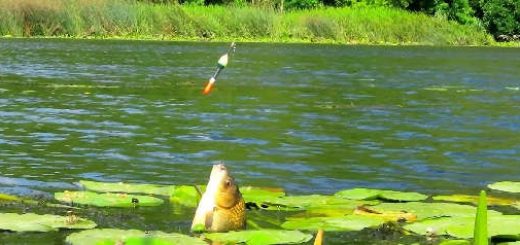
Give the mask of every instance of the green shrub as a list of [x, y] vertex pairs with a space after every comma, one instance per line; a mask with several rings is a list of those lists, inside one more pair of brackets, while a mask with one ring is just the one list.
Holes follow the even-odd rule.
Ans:
[[520, 34], [520, 1], [516, 0], [481, 0], [481, 6], [483, 14], [483, 22], [489, 32], [496, 36], [505, 35]]
[[285, 8], [289, 10], [292, 9], [307, 9], [316, 8], [320, 6], [321, 4], [322, 3], [318, 0], [286, 0], [285, 3]]

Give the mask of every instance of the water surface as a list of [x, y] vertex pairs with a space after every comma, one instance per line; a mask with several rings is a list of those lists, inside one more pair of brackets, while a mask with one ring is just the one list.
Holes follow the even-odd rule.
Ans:
[[[200, 95], [203, 85], [214, 71], [216, 59], [227, 50], [227, 43], [205, 43], [138, 41], [106, 41], [38, 39], [0, 39], [0, 192], [29, 196], [50, 196], [52, 192], [76, 187], [72, 183], [82, 179], [113, 182], [117, 181], [165, 184], [190, 184], [207, 182], [211, 164], [217, 161], [225, 162], [241, 185], [284, 187], [289, 194], [333, 193], [341, 189], [361, 186], [419, 191], [429, 194], [454, 193], [475, 193], [489, 183], [502, 180], [519, 180], [520, 169], [520, 50], [508, 48], [399, 47], [263, 44], [238, 44], [236, 52], [218, 80], [215, 91], [209, 96]], [[160, 220], [152, 211], [141, 218]], [[190, 222], [186, 219], [176, 225], [184, 229]], [[170, 227], [167, 222], [159, 223], [158, 228]]]

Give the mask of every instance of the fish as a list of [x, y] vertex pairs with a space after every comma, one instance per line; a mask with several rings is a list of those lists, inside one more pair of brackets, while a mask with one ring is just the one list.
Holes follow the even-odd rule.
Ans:
[[212, 169], [206, 189], [201, 198], [197, 207], [192, 223], [191, 230], [197, 232], [201, 231], [216, 232], [222, 232], [245, 229], [246, 227], [246, 208], [244, 200], [237, 184], [224, 164], [214, 164]]

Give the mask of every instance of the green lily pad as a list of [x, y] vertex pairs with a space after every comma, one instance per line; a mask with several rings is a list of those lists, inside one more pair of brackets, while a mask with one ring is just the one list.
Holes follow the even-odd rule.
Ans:
[[327, 217], [293, 218], [289, 217], [282, 225], [282, 228], [287, 229], [311, 230], [315, 230], [322, 229], [326, 231], [358, 231], [370, 227], [376, 227], [386, 222], [382, 218], [357, 215], [347, 215], [343, 217]]
[[337, 197], [349, 199], [354, 200], [370, 200], [377, 199], [382, 190], [377, 189], [359, 188], [354, 188], [352, 189], [348, 189], [339, 191], [334, 195]]
[[491, 184], [488, 185], [489, 188], [495, 190], [496, 190], [513, 193], [520, 193], [520, 182], [506, 181], [501, 181], [503, 182], [498, 182]]
[[151, 245], [168, 244], [183, 244], [208, 245], [203, 240], [185, 235], [176, 233], [166, 233], [159, 231], [154, 231], [146, 232], [138, 230], [102, 229], [95, 229], [91, 230], [87, 230], [71, 234], [66, 238], [66, 242], [73, 245], [88, 245], [92, 244], [113, 245], [117, 244], [134, 245], [146, 245], [153, 244]]
[[99, 182], [82, 180], [78, 182], [85, 188], [85, 189], [98, 192], [108, 192], [131, 193], [139, 193], [156, 195], [169, 196], [174, 192], [175, 186], [162, 185], [148, 184], [133, 184], [120, 182], [116, 183]]
[[[101, 207], [134, 207], [135, 205], [142, 206], [158, 206], [162, 204], [163, 200], [155, 197], [138, 195], [127, 194], [111, 193], [105, 193], [101, 194], [93, 192], [87, 191], [66, 191], [64, 192], [59, 192], [54, 194], [55, 199], [62, 202], [96, 206]], [[135, 204], [132, 202], [136, 199], [139, 203]]]
[[298, 244], [307, 242], [312, 239], [312, 235], [303, 233], [299, 231], [281, 230], [261, 229], [263, 230], [255, 230], [235, 231], [224, 233], [213, 233], [205, 234], [206, 238], [214, 242], [218, 242], [228, 244], [232, 243], [233, 244], [244, 243], [250, 245], [259, 245], [282, 244]]
[[379, 198], [385, 200], [393, 201], [408, 202], [421, 201], [425, 200], [429, 197], [428, 196], [420, 193], [414, 192], [406, 192], [387, 190], [385, 190], [380, 193]]
[[342, 209], [344, 210], [343, 214], [347, 213], [351, 213], [357, 206], [364, 205], [374, 205], [378, 203], [377, 201], [361, 201], [344, 199], [333, 196], [321, 195], [302, 195], [300, 196], [287, 196], [271, 199], [263, 203], [263, 208], [270, 210], [313, 210]]
[[[456, 194], [454, 195], [440, 195], [432, 197], [433, 200], [438, 201], [452, 202], [477, 204], [479, 199], [479, 196]], [[494, 206], [495, 205], [513, 205], [516, 201], [512, 199], [493, 197], [489, 196], [488, 198], [487, 196], [487, 201], [488, 205]]]
[[[425, 220], [404, 226], [405, 229], [423, 235], [433, 232], [438, 235], [449, 235], [455, 237], [468, 239], [473, 237], [475, 220], [475, 216], [471, 217], [445, 217]], [[488, 237], [497, 236], [502, 236], [510, 238], [520, 238], [520, 215], [495, 215], [497, 216], [488, 217]]]
[[407, 202], [418, 201], [422, 201], [428, 198], [428, 196], [420, 193], [414, 192], [407, 192], [388, 190], [375, 189], [363, 188], [352, 188], [354, 189], [349, 189], [338, 191], [335, 195], [336, 197], [355, 200], [370, 200], [379, 199], [392, 201]]
[[[433, 203], [411, 202], [405, 203], [383, 203], [370, 207], [370, 209], [381, 213], [391, 211], [404, 211], [415, 214], [417, 216], [417, 220], [421, 220], [429, 218], [446, 217], [475, 217], [476, 207], [467, 205], [452, 203]], [[494, 216], [501, 215], [501, 213], [497, 211], [492, 210], [488, 210], [488, 217]]]
[[[174, 191], [172, 195], [171, 197], [170, 195], [170, 201], [187, 207], [197, 207], [199, 201], [201, 197], [201, 196], [195, 187], [196, 186], [181, 185], [183, 186], [177, 186]], [[200, 185], [202, 186], [198, 186], [203, 193], [205, 190], [205, 184], [204, 186]]]
[[0, 201], [14, 202], [21, 201], [21, 199], [19, 197], [15, 196], [2, 193], [0, 193]]
[[0, 230], [7, 230], [17, 232], [45, 232], [56, 231], [60, 229], [91, 229], [96, 227], [96, 223], [87, 219], [80, 218], [75, 216], [72, 217], [45, 214], [47, 215], [42, 215], [31, 213], [22, 214], [10, 213], [0, 213]]
[[243, 186], [245, 187], [240, 187], [240, 193], [241, 191], [243, 197], [246, 202], [251, 202], [260, 204], [268, 200], [279, 198], [285, 196], [285, 192], [280, 188], [271, 188], [261, 187]]

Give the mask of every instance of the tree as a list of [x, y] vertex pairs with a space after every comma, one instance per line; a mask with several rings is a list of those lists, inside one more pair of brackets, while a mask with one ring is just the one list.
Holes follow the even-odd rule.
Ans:
[[483, 14], [482, 20], [488, 31], [496, 37], [500, 35], [507, 35], [520, 34], [520, 1], [516, 0], [482, 0], [480, 2]]

